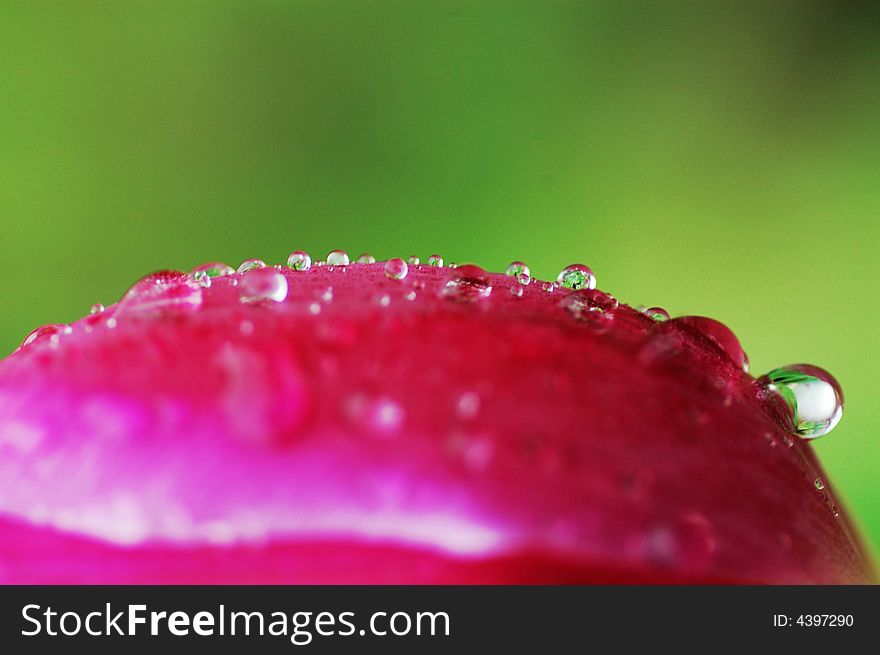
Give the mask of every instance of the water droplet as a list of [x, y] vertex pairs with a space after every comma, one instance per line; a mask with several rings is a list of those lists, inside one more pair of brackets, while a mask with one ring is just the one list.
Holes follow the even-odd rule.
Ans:
[[200, 265], [194, 268], [189, 273], [194, 276], [199, 273], [204, 273], [211, 277], [220, 277], [232, 274], [236, 271], [232, 267], [220, 262], [208, 262]]
[[340, 250], [333, 250], [328, 255], [326, 259], [327, 266], [347, 266], [350, 262], [349, 256], [347, 252]]
[[47, 340], [58, 335], [64, 326], [61, 324], [48, 324], [37, 328], [30, 332], [21, 343], [20, 348], [23, 348], [35, 343]]
[[513, 297], [518, 298], [522, 297], [523, 293], [523, 287], [519, 284], [514, 284], [510, 286], [510, 292]]
[[492, 291], [492, 287], [489, 283], [488, 273], [481, 267], [471, 264], [463, 264], [450, 271], [450, 278], [441, 293], [444, 297], [463, 302], [472, 302], [489, 297]]
[[104, 305], [100, 303], [94, 303], [90, 308], [90, 314], [92, 315], [99, 314], [105, 311]]
[[442, 267], [444, 262], [441, 256], [436, 254], [432, 254], [432, 255], [428, 257], [427, 263], [433, 267]]
[[178, 271], [163, 270], [148, 275], [135, 282], [119, 302], [120, 309], [127, 311], [138, 311], [191, 310], [200, 306], [202, 301], [202, 287], [191, 276]]
[[287, 260], [287, 264], [289, 268], [298, 271], [304, 271], [311, 268], [312, 262], [310, 255], [303, 251], [295, 251], [290, 254]]
[[238, 273], [243, 273], [252, 270], [265, 268], [266, 266], [265, 261], [258, 259], [249, 259], [242, 262], [239, 266], [237, 270]]
[[596, 285], [596, 280], [595, 276], [590, 268], [582, 264], [572, 264], [563, 269], [557, 276], [557, 283], [563, 287], [574, 290], [589, 289], [595, 289]]
[[405, 294], [404, 298], [408, 301], [414, 301], [417, 296], [416, 291], [414, 290], [410, 290], [409, 292]]
[[108, 329], [112, 329], [116, 328], [118, 324], [118, 320], [114, 317], [110, 317], [106, 322], [106, 326]]
[[814, 482], [814, 485], [817, 490], [823, 490], [825, 489], [825, 485], [824, 481], [820, 478], [817, 477]]
[[318, 296], [321, 301], [325, 303], [329, 303], [333, 301], [334, 293], [333, 287], [326, 287]]
[[287, 298], [288, 286], [287, 280], [283, 274], [271, 268], [259, 268], [250, 270], [242, 277], [239, 287], [240, 299], [244, 302], [252, 302], [267, 301], [282, 302]]
[[413, 266], [421, 264], [420, 263], [420, 258], [414, 255], [410, 255], [407, 260], [408, 264]]
[[515, 277], [520, 284], [528, 285], [531, 279], [530, 270], [526, 264], [520, 261], [514, 261], [509, 264], [505, 272], [506, 275]]
[[735, 334], [721, 322], [703, 316], [683, 316], [671, 320], [669, 324], [684, 325], [698, 332], [712, 342], [739, 368], [747, 372], [749, 368], [749, 362], [748, 358]]
[[402, 280], [408, 275], [408, 263], [399, 258], [392, 258], [385, 263], [384, 270], [386, 277], [393, 280]]
[[759, 379], [759, 383], [781, 396], [790, 410], [795, 434], [810, 439], [820, 437], [831, 431], [841, 419], [844, 407], [844, 399], [841, 387], [835, 378], [822, 368], [810, 365], [798, 364], [775, 369]]
[[662, 322], [668, 320], [670, 317], [669, 313], [662, 307], [651, 307], [641, 310], [644, 314], [653, 320], [657, 322]]
[[212, 280], [211, 276], [204, 271], [198, 271], [191, 274], [192, 279], [196, 282], [203, 288], [208, 288], [212, 285]]
[[315, 315], [320, 314], [321, 310], [321, 306], [318, 302], [314, 302], [309, 305], [308, 310], [310, 314]]
[[557, 287], [555, 283], [548, 282], [544, 282], [541, 286], [544, 291], [550, 293], [554, 292]]

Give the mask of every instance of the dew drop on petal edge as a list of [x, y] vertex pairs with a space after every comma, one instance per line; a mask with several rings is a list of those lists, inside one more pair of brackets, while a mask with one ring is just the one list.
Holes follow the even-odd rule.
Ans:
[[408, 264], [400, 258], [392, 258], [385, 263], [384, 270], [386, 277], [393, 280], [402, 280], [408, 275]]
[[372, 255], [368, 253], [363, 253], [357, 258], [356, 262], [359, 264], [371, 264], [376, 263], [376, 258]]
[[415, 266], [420, 264], [420, 259], [419, 257], [414, 255], [410, 255], [407, 260], [407, 264]]
[[433, 267], [442, 267], [444, 262], [443, 258], [437, 254], [433, 254], [428, 257], [427, 263]]
[[195, 277], [197, 273], [205, 273], [211, 278], [229, 275], [235, 272], [235, 269], [225, 263], [219, 262], [209, 262], [200, 265], [192, 269], [189, 273]]
[[670, 317], [669, 313], [662, 307], [650, 307], [642, 310], [644, 314], [653, 320], [657, 322], [662, 322], [668, 320]]
[[265, 268], [266, 266], [265, 261], [258, 259], [249, 259], [242, 262], [239, 266], [237, 270], [238, 273], [243, 273], [251, 270]]
[[514, 277], [522, 284], [527, 285], [531, 279], [531, 275], [529, 267], [524, 263], [520, 261], [515, 261], [510, 263], [506, 269], [505, 274]]
[[575, 290], [588, 289], [594, 289], [596, 286], [596, 280], [595, 276], [590, 268], [582, 264], [571, 264], [563, 269], [557, 276], [557, 283], [564, 288]]
[[349, 265], [350, 261], [348, 253], [342, 250], [333, 250], [327, 255], [326, 262], [328, 266], [345, 266]]
[[312, 261], [310, 255], [303, 251], [295, 251], [290, 254], [287, 260], [287, 264], [290, 269], [298, 271], [304, 271], [310, 269], [312, 265]]
[[775, 369], [760, 378], [759, 383], [782, 397], [791, 412], [793, 431], [800, 436], [807, 439], [820, 437], [830, 432], [840, 421], [844, 407], [844, 399], [842, 390], [836, 379], [824, 369], [816, 366], [804, 364], [796, 364]]

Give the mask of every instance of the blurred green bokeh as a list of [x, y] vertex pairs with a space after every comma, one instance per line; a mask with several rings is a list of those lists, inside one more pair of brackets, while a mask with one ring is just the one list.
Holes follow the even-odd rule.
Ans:
[[140, 275], [158, 268], [188, 268], [202, 261], [258, 257], [278, 262], [297, 247], [321, 256], [333, 247], [385, 256], [437, 253], [499, 269], [513, 259], [525, 259], [539, 278], [553, 277], [562, 265], [581, 260], [597, 271], [600, 286], [627, 302], [663, 305], [673, 313], [707, 314], [736, 330], [759, 373], [781, 364], [808, 361], [835, 372], [847, 393], [847, 412], [839, 428], [815, 447], [873, 544], [880, 544], [878, 353], [880, 325], [880, 26], [875, 2], [648, 2], [354, 1], [0, 1], [0, 351], [9, 352], [35, 325], [76, 319], [94, 302], [112, 303]]

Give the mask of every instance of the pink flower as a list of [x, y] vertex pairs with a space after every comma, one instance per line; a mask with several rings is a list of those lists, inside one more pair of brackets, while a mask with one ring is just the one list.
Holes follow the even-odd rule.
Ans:
[[807, 442], [793, 437], [785, 407], [746, 373], [724, 331], [690, 319], [658, 322], [594, 289], [574, 289], [485, 272], [473, 266], [450, 268], [396, 262], [389, 273], [384, 263], [314, 266], [304, 270], [261, 268], [225, 275], [161, 272], [140, 280], [119, 303], [67, 326], [48, 326], [0, 364], [0, 581], [10, 583], [303, 583], [666, 582], [850, 583], [870, 580], [870, 567]]

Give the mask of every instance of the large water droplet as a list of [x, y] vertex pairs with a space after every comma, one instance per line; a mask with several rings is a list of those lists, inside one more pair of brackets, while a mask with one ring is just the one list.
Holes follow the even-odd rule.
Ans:
[[252, 302], [267, 301], [282, 302], [287, 298], [288, 286], [287, 280], [283, 274], [271, 268], [253, 269], [244, 274], [239, 285], [240, 299], [244, 302]]
[[832, 375], [820, 367], [803, 364], [797, 364], [775, 369], [759, 379], [759, 383], [765, 385], [768, 390], [775, 392], [783, 398], [791, 413], [794, 432], [803, 437], [809, 439], [820, 437], [831, 431], [841, 419], [844, 407], [844, 399], [841, 387]]
[[722, 323], [710, 318], [699, 316], [683, 316], [671, 320], [669, 324], [685, 325], [698, 332], [715, 344], [737, 367], [747, 372], [749, 368], [749, 360], [735, 334], [726, 326]]
[[427, 263], [433, 267], [442, 267], [444, 262], [443, 258], [437, 254], [433, 254], [428, 257]]
[[590, 268], [582, 264], [572, 264], [563, 269], [557, 276], [557, 283], [563, 287], [574, 290], [589, 289], [595, 289], [596, 285], [596, 280], [595, 276]]
[[30, 332], [21, 343], [20, 348], [26, 347], [38, 342], [41, 342], [57, 336], [61, 333], [65, 325], [61, 324], [48, 324], [37, 328]]
[[122, 298], [119, 304], [121, 310], [138, 312], [147, 311], [183, 310], [191, 310], [200, 306], [202, 301], [202, 287], [193, 277], [178, 271], [163, 270], [148, 275], [135, 282]]
[[492, 287], [489, 283], [488, 273], [482, 268], [473, 264], [464, 264], [450, 270], [450, 278], [441, 293], [444, 297], [463, 302], [474, 302], [489, 297], [492, 291]]
[[347, 252], [340, 250], [333, 250], [328, 255], [326, 259], [327, 266], [347, 266], [350, 262], [349, 256]]
[[237, 270], [238, 273], [243, 273], [252, 270], [264, 268], [267, 266], [263, 260], [254, 258], [255, 259], [248, 259], [242, 262], [239, 266]]
[[385, 276], [393, 280], [402, 280], [408, 275], [408, 263], [399, 258], [392, 258], [387, 261], [384, 267]]

